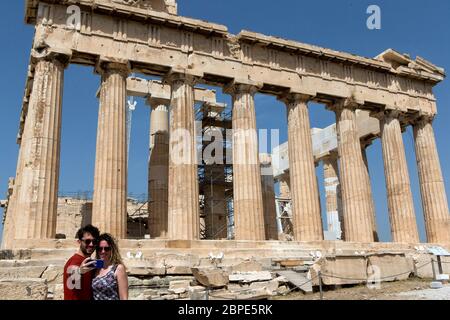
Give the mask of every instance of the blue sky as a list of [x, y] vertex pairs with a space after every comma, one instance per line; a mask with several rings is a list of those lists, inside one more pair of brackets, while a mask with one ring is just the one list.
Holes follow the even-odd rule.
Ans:
[[[389, 47], [403, 53], [408, 53], [413, 57], [418, 55], [450, 71], [450, 2], [441, 0], [419, 1], [404, 0], [392, 1], [370, 0], [323, 0], [311, 1], [277, 0], [241, 1], [179, 0], [179, 15], [225, 24], [232, 34], [244, 29], [370, 57], [374, 57]], [[99, 83], [99, 78], [90, 67], [71, 66], [66, 70], [63, 109], [62, 145], [60, 180], [60, 192], [72, 192], [93, 190], [93, 181], [98, 102], [95, 96]], [[2, 102], [0, 109], [0, 199], [6, 191], [8, 178], [15, 175], [18, 147], [15, 142], [18, 128], [20, 109], [33, 32], [33, 28], [23, 23], [24, 1], [9, 1], [0, 20], [0, 30], [2, 42], [0, 65], [2, 72], [0, 79]], [[138, 108], [134, 114], [130, 152], [129, 177], [129, 192], [135, 194], [146, 193], [147, 185], [146, 181], [148, 150], [149, 110], [142, 101], [138, 99]], [[390, 241], [390, 235], [381, 146], [377, 140], [368, 150], [371, 178], [377, 214], [378, 229], [382, 241]], [[450, 150], [447, 146], [450, 129], [446, 123], [450, 118], [450, 81], [446, 80], [435, 88], [439, 112], [434, 125], [446, 188], [450, 191]], [[280, 129], [280, 141], [287, 140], [285, 107], [270, 96], [256, 95], [257, 124], [260, 129]], [[410, 129], [403, 133], [421, 239], [425, 240], [422, 212], [412, 133]], [[312, 127], [324, 127], [335, 122], [334, 114], [326, 110], [322, 105], [312, 104], [310, 108]], [[380, 5], [382, 14], [382, 30], [369, 31], [366, 26], [366, 8], [372, 4]], [[321, 165], [317, 171], [322, 190], [323, 173]], [[230, 97], [219, 95], [222, 102], [230, 103]]]

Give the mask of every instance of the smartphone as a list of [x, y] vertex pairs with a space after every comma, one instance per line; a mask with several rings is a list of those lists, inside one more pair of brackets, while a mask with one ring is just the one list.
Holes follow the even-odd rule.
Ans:
[[104, 261], [102, 260], [94, 260], [96, 261], [95, 266], [95, 268], [100, 269], [104, 267]]

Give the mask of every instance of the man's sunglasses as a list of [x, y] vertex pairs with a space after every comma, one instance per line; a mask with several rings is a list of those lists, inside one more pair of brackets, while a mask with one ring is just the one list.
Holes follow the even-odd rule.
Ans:
[[97, 240], [87, 239], [82, 239], [80, 240], [86, 244], [87, 245], [91, 245], [92, 243], [95, 247], [96, 246], [98, 242]]

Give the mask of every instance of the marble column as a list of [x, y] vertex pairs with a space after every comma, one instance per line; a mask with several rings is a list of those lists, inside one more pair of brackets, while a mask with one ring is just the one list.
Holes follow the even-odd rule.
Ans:
[[338, 239], [344, 240], [345, 239], [343, 227], [344, 225], [343, 220], [340, 185], [338, 169], [338, 157], [337, 153], [332, 153], [323, 159], [324, 181], [326, 201], [328, 231], [334, 232]]
[[372, 213], [371, 218], [374, 240], [376, 242], [380, 241], [379, 240], [377, 229], [376, 216], [376, 210], [373, 196], [371, 183], [369, 167], [367, 155], [367, 150], [368, 146], [370, 146], [372, 142], [367, 142], [361, 141], [361, 150], [364, 163], [365, 167], [365, 179], [366, 187], [365, 189], [368, 193], [368, 197], [370, 200], [370, 210]]
[[400, 122], [398, 112], [390, 111], [380, 117], [381, 136], [385, 175], [387, 195], [392, 237], [392, 242], [411, 243], [420, 243], [419, 237], [409, 176]]
[[16, 170], [16, 174], [15, 178], [11, 180], [12, 192], [8, 205], [7, 211], [4, 211], [4, 215], [6, 214], [6, 217], [4, 216], [4, 220], [2, 240], [1, 249], [11, 249], [15, 236], [15, 231], [16, 223], [15, 225], [16, 211], [13, 206], [17, 205], [17, 198], [19, 187], [18, 183], [21, 177], [22, 171], [21, 166], [23, 165], [22, 154], [22, 146], [20, 140], [19, 145], [19, 152]]
[[194, 101], [194, 84], [196, 79], [192, 76], [185, 74], [175, 73], [168, 76], [166, 80], [172, 87], [172, 94], [170, 114], [169, 161], [168, 230], [170, 239], [179, 240], [197, 240], [200, 236], [199, 193], [197, 155]]
[[355, 110], [358, 106], [351, 101], [341, 100], [336, 103], [332, 108], [336, 113], [336, 117], [338, 141], [338, 148], [340, 163], [340, 176], [345, 235], [346, 241], [363, 242], [374, 242], [373, 227], [373, 213], [371, 209], [371, 200], [369, 196], [370, 192], [367, 189], [367, 170], [362, 156], [361, 147], [356, 121], [356, 115]]
[[151, 238], [167, 238], [168, 234], [168, 191], [169, 169], [169, 114], [168, 101], [153, 98], [149, 98], [147, 103], [151, 106], [150, 133], [149, 173], [148, 187], [149, 201], [148, 205], [149, 209], [149, 230]]
[[313, 153], [309, 113], [307, 104], [309, 97], [301, 95], [292, 94], [282, 98], [286, 104], [287, 108], [288, 124], [289, 160], [290, 176], [292, 203], [292, 210], [294, 237], [297, 241], [308, 241], [323, 240], [323, 231], [320, 207], [320, 201], [315, 170], [315, 166]]
[[277, 220], [275, 199], [274, 180], [273, 172], [271, 154], [260, 154], [261, 172], [262, 191], [263, 197], [264, 222], [265, 228], [265, 232], [266, 240], [278, 240]]
[[263, 204], [262, 197], [260, 165], [259, 159], [255, 109], [254, 102], [254, 95], [257, 90], [255, 86], [235, 84], [226, 91], [231, 92], [233, 97], [232, 121], [233, 133], [233, 180], [234, 204], [235, 240], [265, 240]]
[[280, 189], [280, 198], [287, 199], [291, 199], [290, 186], [289, 174], [285, 174], [279, 179]]
[[126, 81], [129, 71], [127, 63], [102, 63], [98, 71], [101, 75], [101, 83], [97, 135], [96, 157], [95, 166], [92, 223], [103, 232], [111, 233], [115, 238], [127, 238], [127, 153], [126, 106]]
[[20, 147], [18, 166], [18, 175], [15, 183], [13, 201], [9, 214], [13, 225], [8, 225], [9, 237], [15, 239], [47, 239], [55, 237], [56, 229], [58, 189], [60, 162], [60, 149], [62, 102], [64, 75], [64, 71], [69, 58], [64, 55], [51, 54], [45, 57], [39, 58], [32, 57], [36, 60], [33, 84]]
[[423, 117], [414, 122], [414, 132], [416, 155], [420, 185], [427, 237], [428, 243], [433, 243], [446, 244], [450, 243], [450, 219], [446, 192], [439, 159], [432, 123], [432, 119], [427, 117]]

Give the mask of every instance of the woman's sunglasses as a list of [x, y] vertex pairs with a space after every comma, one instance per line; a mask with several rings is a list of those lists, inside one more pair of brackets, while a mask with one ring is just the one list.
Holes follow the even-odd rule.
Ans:
[[97, 251], [100, 252], [104, 251], [107, 252], [111, 251], [111, 247], [107, 246], [109, 247], [99, 247], [101, 246], [97, 247]]

